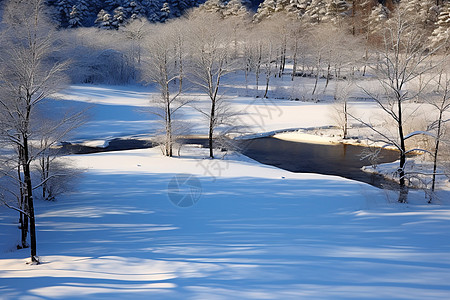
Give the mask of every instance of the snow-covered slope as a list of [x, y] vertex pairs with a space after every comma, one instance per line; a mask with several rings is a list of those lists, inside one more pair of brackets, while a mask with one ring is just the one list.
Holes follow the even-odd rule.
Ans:
[[[13, 251], [10, 239], [19, 233], [13, 224], [16, 216], [0, 207], [0, 258], [0, 299], [277, 299], [447, 299], [450, 292], [450, 243], [447, 237], [450, 230], [450, 211], [447, 206], [427, 205], [396, 205], [395, 196], [367, 185], [336, 177], [310, 174], [297, 174], [259, 164], [237, 154], [228, 156], [226, 160], [208, 160], [202, 149], [187, 148], [182, 158], [165, 158], [155, 149], [114, 152], [73, 157], [75, 162], [86, 171], [80, 180], [77, 191], [54, 203], [37, 203], [39, 253], [44, 263], [37, 266], [25, 265], [28, 250]], [[196, 205], [181, 208], [173, 205], [185, 195], [190, 195]], [[174, 180], [180, 172], [197, 179], [175, 186]]]

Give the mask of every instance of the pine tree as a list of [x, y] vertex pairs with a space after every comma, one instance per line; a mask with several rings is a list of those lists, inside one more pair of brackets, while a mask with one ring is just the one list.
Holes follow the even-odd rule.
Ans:
[[381, 4], [379, 4], [373, 8], [368, 20], [368, 25], [367, 32], [369, 36], [371, 36], [381, 34], [381, 32], [387, 19], [388, 19], [389, 11], [386, 7]]
[[161, 8], [160, 20], [158, 21], [163, 22], [164, 22], [169, 18], [170, 14], [170, 8], [168, 2], [166, 2], [162, 5], [164, 6]]
[[399, 5], [399, 9], [405, 10], [409, 19], [409, 22], [411, 22], [422, 25], [424, 28], [428, 23], [429, 18], [433, 18], [432, 14], [433, 10], [430, 9], [434, 6], [434, 0], [411, 0], [407, 1], [402, 1]]
[[448, 41], [446, 46], [447, 50], [449, 48], [450, 34], [450, 4], [448, 1], [442, 8], [440, 13], [438, 17], [438, 21], [436, 23], [436, 28], [433, 32], [431, 38], [431, 43], [434, 47], [435, 46], [445, 41]]
[[72, 1], [68, 0], [59, 0], [57, 3], [57, 9], [58, 13], [57, 15], [57, 19], [61, 27], [66, 27], [69, 25], [70, 15], [72, 11], [73, 7]]
[[129, 0], [124, 0], [122, 6], [125, 13], [125, 15], [128, 20], [133, 19], [139, 18], [145, 15], [145, 10], [143, 6], [139, 3], [137, 1]]
[[249, 1], [235, 0], [230, 0], [226, 5], [224, 8], [223, 15], [225, 17], [233, 16], [238, 17], [244, 17], [250, 14], [247, 8], [248, 2]]
[[103, 9], [107, 11], [111, 11], [120, 6], [121, 6], [121, 1], [119, 0], [107, 0], [105, 1], [104, 2]]
[[199, 9], [202, 11], [213, 13], [221, 14], [225, 7], [225, 4], [223, 0], [207, 0], [204, 4], [200, 5]]
[[270, 17], [275, 13], [276, 7], [276, 1], [274, 0], [266, 0], [260, 4], [256, 13], [253, 18], [255, 22], [260, 22]]
[[327, 21], [337, 24], [340, 24], [342, 20], [349, 12], [350, 5], [344, 0], [331, 0], [327, 5], [327, 11], [324, 17], [324, 20]]
[[290, 0], [289, 4], [286, 8], [286, 10], [287, 14], [294, 17], [299, 18], [303, 17], [307, 9], [311, 3], [311, 0]]
[[121, 26], [123, 26], [126, 22], [124, 21], [126, 21], [124, 9], [124, 8], [120, 6], [115, 9], [114, 10], [113, 19], [112, 17], [111, 26], [112, 28], [117, 29]]
[[327, 2], [324, 0], [312, 0], [305, 13], [306, 16], [311, 23], [321, 23], [323, 20], [327, 12]]
[[146, 1], [141, 3], [146, 10], [147, 19], [151, 22], [160, 22], [160, 18], [161, 10], [163, 3], [159, 0], [144, 0]]
[[275, 12], [283, 12], [283, 13], [287, 11], [287, 7], [289, 6], [290, 2], [290, 0], [276, 0], [275, 5]]
[[98, 26], [96, 27], [107, 29], [111, 29], [112, 27], [111, 23], [112, 21], [111, 15], [106, 11], [103, 8], [98, 14], [95, 23]]
[[81, 22], [81, 18], [80, 13], [76, 5], [74, 5], [70, 13], [69, 19], [69, 23], [68, 27], [70, 28], [74, 28], [82, 26]]
[[79, 23], [81, 24], [78, 26], [88, 26], [92, 24], [93, 23], [89, 24], [90, 20], [94, 19], [95, 13], [90, 8], [90, 4], [86, 2], [88, 1], [86, 0], [81, 0], [75, 5], [78, 13]]

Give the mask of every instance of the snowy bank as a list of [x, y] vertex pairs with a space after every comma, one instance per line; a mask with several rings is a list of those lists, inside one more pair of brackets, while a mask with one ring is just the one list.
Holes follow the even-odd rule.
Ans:
[[[37, 201], [38, 252], [44, 263], [37, 266], [25, 265], [28, 250], [12, 250], [18, 231], [15, 225], [17, 215], [0, 206], [0, 289], [1, 299], [106, 299], [326, 299], [447, 299], [450, 292], [450, 240], [445, 238], [450, 230], [450, 210], [448, 205], [396, 204], [388, 199], [395, 199], [393, 192], [379, 190], [368, 185], [337, 177], [312, 174], [298, 174], [259, 164], [238, 154], [228, 155], [223, 159], [209, 160], [203, 149], [192, 147], [185, 150], [185, 156], [180, 158], [161, 157], [158, 149], [149, 149], [74, 156], [76, 163], [88, 171], [80, 180], [77, 191], [54, 203]], [[172, 185], [180, 172], [196, 178], [199, 184]], [[177, 207], [173, 201], [185, 196], [196, 197], [195, 206]]]

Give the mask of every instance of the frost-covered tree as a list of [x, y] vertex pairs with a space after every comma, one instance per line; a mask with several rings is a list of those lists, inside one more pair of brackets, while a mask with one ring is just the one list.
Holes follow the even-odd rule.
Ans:
[[[288, 27], [289, 31], [288, 47], [290, 48], [292, 57], [292, 67], [291, 80], [293, 81], [298, 72], [300, 60], [305, 57], [307, 47], [306, 42], [307, 32], [309, 28], [307, 26], [305, 22], [297, 22]], [[301, 71], [304, 72], [304, 70]]]
[[121, 28], [123, 35], [126, 40], [125, 44], [130, 47], [130, 53], [129, 55], [134, 65], [139, 66], [141, 63], [142, 50], [142, 46], [144, 39], [149, 33], [149, 29], [150, 27], [148, 21], [145, 19], [134, 19], [125, 26]]
[[110, 14], [106, 11], [102, 9], [99, 13], [98, 13], [96, 21], [95, 19], [95, 24], [100, 28], [109, 29], [113, 28], [112, 25], [112, 18]]
[[143, 6], [136, 1], [130, 0], [125, 0], [122, 6], [126, 14], [126, 18], [129, 19], [133, 20], [145, 16], [145, 10]]
[[179, 46], [179, 40], [183, 38], [179, 30], [172, 24], [167, 25], [157, 25], [157, 27], [152, 29], [152, 36], [147, 39], [144, 46], [146, 50], [145, 60], [143, 74], [144, 79], [156, 85], [160, 92], [160, 95], [152, 98], [153, 107], [151, 112], [159, 117], [163, 122], [164, 129], [162, 143], [163, 151], [164, 155], [171, 157], [173, 154], [173, 146], [180, 128], [177, 128], [176, 112], [188, 102], [179, 97], [182, 92], [182, 85], [174, 85], [172, 84], [183, 77], [183, 69], [179, 67], [182, 63], [179, 58], [184, 59], [184, 53], [178, 51], [184, 51]]
[[219, 15], [221, 15], [223, 10], [224, 10], [226, 3], [225, 1], [221, 0], [206, 0], [205, 3], [199, 6], [199, 10], [204, 12], [215, 13]]
[[305, 15], [310, 23], [321, 23], [326, 15], [327, 11], [327, 4], [326, 0], [312, 0], [305, 13]]
[[345, 80], [343, 81], [337, 81], [335, 86], [334, 97], [333, 112], [333, 116], [337, 126], [341, 129], [342, 133], [342, 138], [347, 140], [350, 127], [349, 121], [351, 117], [351, 108], [349, 102], [349, 98], [354, 88], [352, 80]]
[[61, 26], [65, 27], [69, 25], [70, 15], [72, 11], [73, 7], [72, 1], [68, 0], [59, 0], [56, 4], [57, 14], [56, 19], [59, 23]]
[[330, 0], [326, 7], [326, 13], [324, 19], [326, 21], [334, 23], [338, 25], [342, 24], [342, 20], [348, 15], [350, 6], [351, 5], [344, 0]]
[[271, 16], [275, 14], [276, 6], [276, 0], [266, 0], [260, 4], [253, 18], [255, 22], [260, 22], [271, 17]]
[[163, 7], [161, 9], [160, 18], [160, 22], [164, 22], [169, 18], [170, 14], [170, 8], [168, 3], [166, 1], [163, 5]]
[[450, 47], [450, 2], [446, 2], [448, 3], [444, 6], [443, 6], [439, 15], [438, 20], [436, 23], [437, 27], [436, 28], [433, 32], [431, 38], [430, 36], [431, 44], [433, 45], [437, 45], [444, 42], [447, 42], [447, 46], [445, 48], [448, 50]]
[[171, 13], [171, 16], [175, 17], [179, 17], [184, 14], [185, 11], [190, 8], [194, 6], [194, 4], [192, 1], [186, 0], [170, 0], [168, 1]]
[[363, 122], [379, 135], [380, 140], [397, 149], [399, 153], [399, 166], [397, 170], [400, 188], [399, 202], [407, 202], [407, 173], [405, 169], [408, 151], [406, 142], [411, 135], [406, 131], [405, 125], [408, 119], [408, 115], [405, 110], [405, 102], [415, 98], [422, 92], [424, 86], [419, 86], [415, 92], [407, 88], [407, 85], [425, 75], [440, 63], [436, 60], [432, 60], [432, 55], [436, 53], [437, 48], [431, 49], [426, 43], [427, 35], [419, 25], [409, 21], [407, 13], [401, 9], [397, 9], [386, 24], [383, 30], [382, 47], [377, 51], [380, 58], [377, 65], [371, 68], [379, 83], [380, 92], [375, 93], [371, 91], [365, 90], [368, 94], [378, 105], [386, 115], [395, 125], [395, 133], [378, 129], [371, 124]]
[[248, 8], [249, 4], [247, 0], [230, 0], [226, 5], [222, 14], [225, 18], [231, 17], [235, 17], [244, 18], [250, 15], [249, 14]]
[[155, 22], [160, 22], [161, 9], [163, 6], [164, 2], [163, 2], [159, 0], [148, 0], [145, 4], [146, 11], [147, 17], [150, 22], [152, 22], [157, 23]]
[[435, 8], [434, 0], [411, 0], [407, 1], [400, 1], [399, 8], [405, 11], [408, 17], [410, 22], [414, 22], [426, 28], [430, 24], [432, 19], [436, 18], [435, 14]]
[[429, 201], [430, 203], [432, 201], [434, 192], [436, 187], [436, 178], [438, 174], [438, 166], [440, 162], [440, 158], [443, 144], [445, 143], [449, 144], [449, 140], [445, 141], [446, 133], [448, 137], [449, 125], [450, 119], [446, 118], [447, 111], [450, 111], [450, 79], [447, 73], [443, 74], [446, 77], [443, 82], [436, 82], [439, 88], [437, 93], [432, 97], [427, 97], [427, 102], [430, 103], [437, 113], [437, 118], [428, 125], [428, 130], [433, 138], [434, 139], [433, 148], [431, 152], [433, 161], [433, 167], [431, 185], [431, 194]]
[[3, 17], [3, 27], [7, 30], [5, 35], [2, 39], [2, 50], [0, 54], [0, 117], [2, 121], [0, 125], [1, 135], [13, 146], [17, 149], [17, 159], [12, 160], [18, 163], [20, 186], [25, 205], [16, 209], [29, 219], [30, 249], [31, 261], [38, 264], [34, 206], [34, 189], [42, 184], [34, 182], [31, 175], [33, 163], [40, 152], [35, 153], [33, 143], [39, 136], [40, 124], [36, 124], [36, 111], [45, 101], [47, 97], [62, 87], [64, 77], [62, 72], [67, 68], [67, 63], [56, 60], [52, 56], [58, 49], [53, 28], [44, 20], [44, 4], [42, 0], [31, 0], [21, 2], [9, 1], [6, 5]]
[[115, 9], [114, 8], [113, 16], [111, 22], [111, 27], [117, 29], [125, 24], [126, 20], [126, 17], [125, 12], [123, 7], [120, 6]]
[[121, 0], [105, 0], [104, 3], [103, 9], [105, 9], [107, 11], [111, 11], [120, 6], [121, 6]]
[[210, 105], [208, 108], [202, 107], [197, 109], [208, 119], [208, 131], [209, 153], [210, 158], [214, 158], [214, 140], [216, 136], [216, 130], [218, 126], [226, 124], [229, 111], [226, 105], [222, 98], [219, 90], [222, 84], [223, 76], [231, 72], [236, 68], [235, 62], [230, 54], [233, 42], [232, 34], [229, 27], [216, 15], [209, 13], [200, 13], [196, 15], [192, 16], [188, 23], [189, 33], [187, 48], [190, 54], [189, 61], [189, 80], [206, 93], [210, 101]]
[[74, 28], [82, 26], [81, 19], [81, 15], [76, 5], [74, 5], [70, 13], [69, 20], [69, 26], [67, 27]]
[[286, 8], [286, 11], [289, 16], [294, 17], [299, 19], [302, 18], [311, 2], [311, 0], [290, 0], [289, 3]]
[[379, 4], [373, 8], [369, 17], [367, 24], [367, 35], [368, 37], [381, 35], [379, 34], [382, 33], [389, 15], [389, 11], [386, 7], [381, 4]]

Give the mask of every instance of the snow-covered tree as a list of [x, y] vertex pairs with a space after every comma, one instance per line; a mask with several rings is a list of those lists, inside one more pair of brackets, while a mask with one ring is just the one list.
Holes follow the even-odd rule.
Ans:
[[99, 28], [110, 29], [112, 28], [112, 18], [110, 14], [106, 11], [102, 9], [98, 14], [95, 23]]
[[435, 84], [438, 86], [437, 92], [431, 97], [427, 97], [426, 100], [434, 109], [438, 116], [429, 124], [427, 129], [434, 141], [433, 146], [430, 152], [433, 162], [433, 167], [431, 183], [431, 194], [429, 198], [430, 203], [433, 199], [436, 186], [436, 179], [438, 174], [438, 167], [440, 163], [443, 145], [449, 147], [450, 144], [447, 138], [449, 134], [448, 130], [450, 129], [449, 125], [450, 119], [445, 117], [450, 110], [450, 78], [447, 70], [443, 70], [444, 80]]
[[162, 7], [161, 9], [160, 18], [160, 22], [164, 22], [169, 18], [170, 14], [170, 8], [168, 2], [165, 2]]
[[125, 24], [126, 20], [125, 12], [123, 7], [120, 6], [115, 9], [114, 10], [112, 19], [111, 23], [111, 27], [117, 29]]
[[50, 58], [58, 49], [56, 42], [54, 29], [45, 21], [43, 0], [33, 0], [24, 2], [9, 1], [6, 5], [3, 17], [4, 26], [7, 30], [6, 35], [2, 37], [2, 50], [0, 54], [0, 120], [0, 134], [17, 150], [14, 162], [18, 163], [18, 172], [21, 190], [17, 193], [23, 195], [25, 206], [16, 208], [29, 219], [30, 251], [32, 263], [38, 263], [37, 250], [34, 205], [34, 187], [42, 185], [33, 181], [32, 174], [32, 166], [39, 153], [34, 152], [33, 141], [39, 137], [40, 124], [36, 124], [36, 111], [46, 98], [63, 86], [64, 80], [63, 73], [67, 66], [66, 62], [56, 61]]
[[296, 18], [302, 18], [311, 2], [311, 0], [290, 0], [289, 3], [286, 8], [286, 11], [288, 15]]
[[65, 27], [69, 25], [70, 14], [71, 14], [73, 7], [72, 1], [68, 0], [59, 0], [56, 5], [58, 13], [56, 18], [59, 23], [62, 27]]
[[230, 49], [232, 49], [233, 38], [228, 26], [224, 26], [223, 21], [216, 15], [209, 13], [198, 13], [188, 21], [189, 35], [187, 48], [190, 54], [189, 61], [189, 80], [206, 93], [210, 101], [210, 105], [208, 108], [202, 107], [197, 109], [208, 119], [208, 129], [209, 154], [210, 158], [214, 158], [214, 147], [213, 143], [216, 136], [216, 130], [218, 126], [227, 124], [229, 111], [226, 104], [221, 97], [220, 88], [222, 84], [223, 76], [235, 70], [235, 62], [230, 54]]
[[125, 26], [121, 28], [123, 35], [127, 42], [126, 43], [130, 48], [130, 53], [129, 55], [135, 65], [139, 66], [141, 63], [142, 49], [142, 45], [144, 38], [148, 35], [149, 31], [149, 22], [145, 19], [133, 19]]
[[161, 9], [163, 6], [164, 2], [163, 2], [159, 0], [147, 0], [144, 7], [145, 7], [148, 20], [155, 23], [160, 21]]
[[136, 1], [130, 0], [125, 0], [122, 6], [126, 14], [126, 18], [129, 19], [135, 19], [143, 17], [145, 14], [145, 10], [143, 6]]
[[215, 13], [219, 15], [221, 15], [223, 10], [224, 10], [226, 4], [224, 0], [206, 0], [205, 3], [199, 6], [199, 10], [204, 12]]
[[436, 28], [433, 32], [431, 37], [430, 37], [432, 46], [433, 45], [437, 45], [444, 42], [447, 42], [447, 46], [445, 48], [448, 50], [450, 47], [450, 2], [446, 2], [448, 3], [444, 6], [443, 6], [438, 18], [438, 20], [436, 23], [437, 27]]
[[247, 0], [230, 0], [225, 6], [222, 14], [225, 18], [230, 17], [237, 17], [244, 18], [248, 16], [249, 14], [248, 8], [247, 8], [249, 4]]
[[433, 16], [435, 4], [434, 5], [435, 0], [411, 0], [407, 1], [401, 1], [399, 5], [399, 9], [403, 9], [408, 17], [410, 22], [414, 22], [421, 25], [425, 28], [429, 24], [431, 19], [435, 18], [437, 16]]
[[276, 0], [266, 0], [260, 4], [253, 18], [255, 22], [260, 22], [271, 17], [275, 13], [276, 7]]
[[438, 66], [439, 61], [431, 59], [438, 49], [429, 48], [426, 42], [427, 35], [419, 25], [409, 21], [407, 13], [401, 9], [397, 9], [384, 27], [383, 31], [382, 46], [378, 52], [380, 58], [377, 66], [373, 66], [372, 70], [380, 85], [380, 92], [374, 92], [365, 90], [369, 95], [385, 113], [386, 117], [394, 123], [396, 133], [391, 132], [387, 129], [378, 129], [368, 122], [362, 122], [379, 135], [379, 140], [397, 149], [399, 153], [399, 159], [398, 176], [400, 187], [399, 202], [407, 202], [407, 173], [405, 168], [409, 151], [406, 142], [410, 136], [405, 125], [409, 117], [405, 110], [405, 102], [418, 97], [423, 90], [423, 86], [419, 86], [417, 91], [407, 90], [407, 85], [423, 76]]
[[184, 50], [179, 47], [179, 39], [183, 38], [177, 28], [178, 24], [171, 23], [164, 25], [158, 25], [152, 29], [152, 35], [145, 42], [145, 58], [143, 74], [143, 79], [154, 84], [160, 92], [159, 96], [153, 97], [151, 101], [153, 105], [151, 112], [160, 118], [163, 122], [163, 137], [161, 145], [162, 146], [164, 155], [171, 157], [173, 154], [173, 146], [180, 128], [177, 125], [176, 114], [179, 109], [188, 103], [180, 97], [182, 90], [182, 85], [174, 85], [173, 83], [183, 77], [183, 69], [178, 67], [183, 63], [179, 58], [184, 59], [184, 54], [179, 52]]
[[104, 3], [103, 9], [108, 10], [106, 11], [111, 11], [120, 6], [121, 6], [121, 0], [105, 0]]
[[345, 0], [330, 0], [327, 5], [326, 8], [326, 13], [323, 19], [325, 21], [331, 22], [336, 24], [339, 25], [341, 24], [343, 19], [348, 15], [350, 6]]
[[326, 0], [312, 0], [305, 13], [305, 15], [310, 23], [321, 23], [326, 15], [327, 11], [327, 4]]
[[370, 36], [376, 36], [381, 34], [382, 32], [389, 15], [389, 11], [386, 7], [381, 4], [379, 4], [373, 8], [369, 17], [367, 27], [367, 34], [370, 38]]
[[188, 9], [192, 7], [194, 3], [192, 1], [186, 0], [170, 0], [168, 1], [171, 13], [171, 16], [175, 17], [179, 17]]
[[67, 27], [74, 28], [82, 26], [81, 21], [81, 16], [79, 11], [76, 5], [74, 5], [70, 13], [69, 22], [69, 26]]

